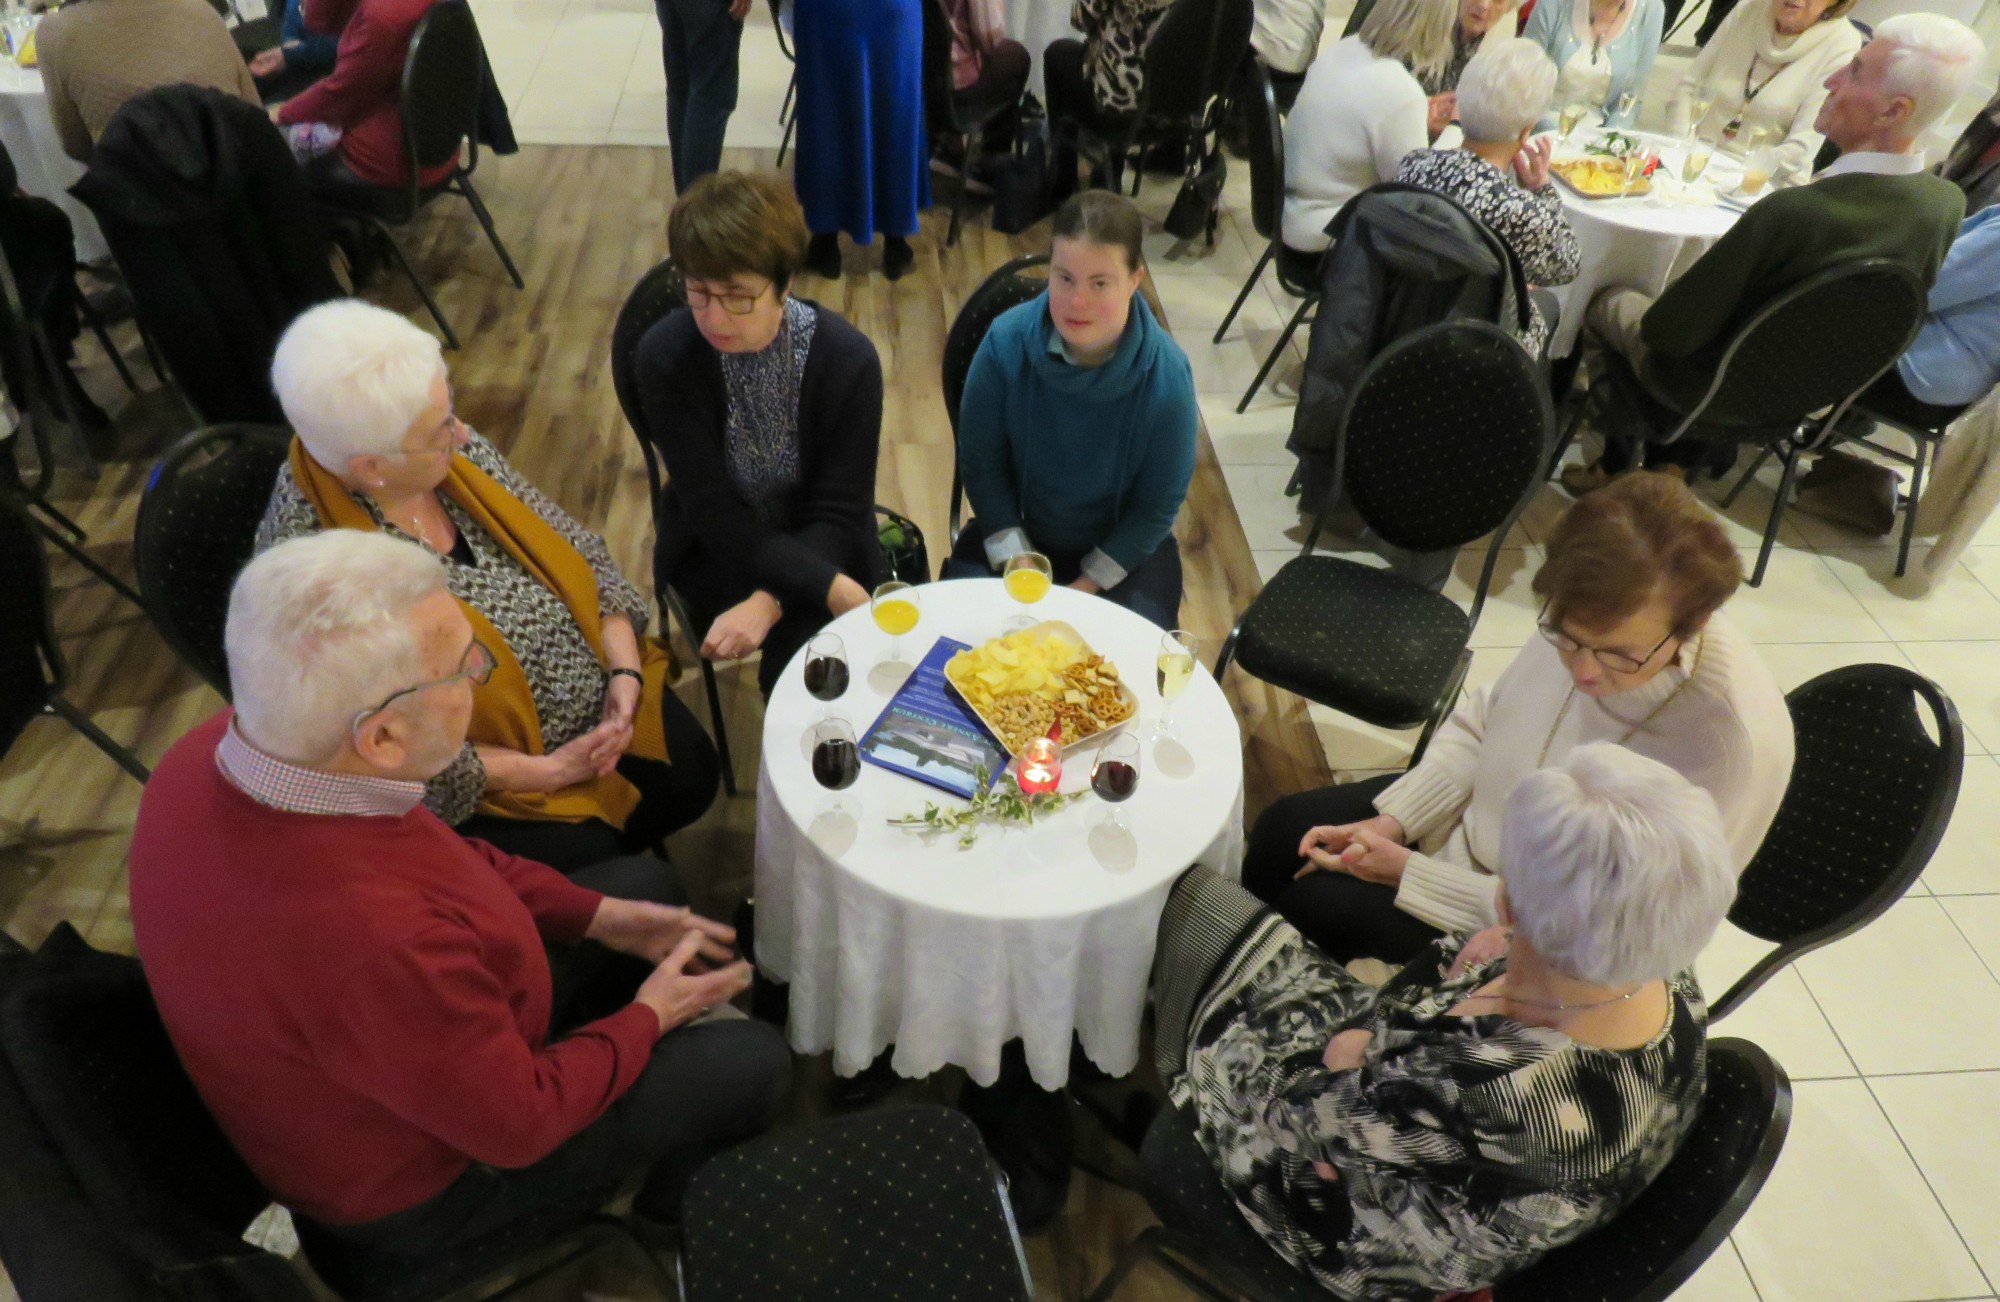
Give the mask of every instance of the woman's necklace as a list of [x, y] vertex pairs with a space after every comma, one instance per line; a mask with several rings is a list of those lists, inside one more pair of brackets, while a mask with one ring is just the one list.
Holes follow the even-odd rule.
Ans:
[[[1699, 671], [1705, 646], [1705, 638], [1697, 644], [1694, 660], [1687, 676], [1667, 696], [1636, 724], [1627, 729], [1615, 744], [1622, 746], [1663, 712], [1694, 679]], [[1552, 744], [1578, 693], [1573, 681], [1571, 687], [1542, 745], [1535, 767], [1539, 769], [1545, 765]]]
[[1774, 72], [1753, 87], [1752, 83], [1762, 55], [1754, 54], [1746, 71], [1743, 84], [1743, 100], [1735, 113], [1722, 129], [1722, 138], [1727, 141], [1735, 139], [1742, 129], [1746, 114], [1757, 96], [1784, 70], [1785, 64], [1774, 64]]
[[[405, 532], [435, 553], [442, 556], [451, 552], [455, 543], [450, 525], [449, 516], [444, 514], [441, 502], [439, 514], [445, 519], [441, 530], [443, 537], [434, 537], [435, 530], [427, 526], [424, 512], [421, 506], [413, 509], [407, 521], [390, 516], [378, 503], [377, 509], [387, 521]], [[434, 492], [430, 500], [438, 501]]]
[[1621, 24], [1631, 4], [1631, 0], [1622, 0], [1607, 20], [1600, 20], [1596, 11], [1596, 5], [1592, 5], [1589, 22], [1592, 45], [1591, 59], [1593, 63], [1597, 61], [1610, 32]]
[[1465, 1000], [1478, 999], [1502, 1000], [1516, 1004], [1551, 1011], [1577, 1011], [1604, 1007], [1628, 1001], [1646, 988], [1645, 983], [1622, 994], [1595, 1001], [1579, 1002], [1563, 1002], [1535, 1000], [1515, 995], [1510, 992], [1482, 992], [1466, 996]]

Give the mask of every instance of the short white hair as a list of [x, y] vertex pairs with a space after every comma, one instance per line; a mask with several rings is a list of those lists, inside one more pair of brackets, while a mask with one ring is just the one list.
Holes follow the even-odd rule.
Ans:
[[323, 762], [336, 755], [357, 714], [424, 677], [423, 651], [409, 613], [415, 605], [446, 585], [442, 562], [416, 544], [374, 531], [333, 529], [281, 543], [253, 559], [236, 580], [230, 596], [225, 638], [236, 723], [250, 742], [279, 759], [306, 766]]
[[444, 367], [439, 341], [398, 314], [357, 299], [343, 299], [314, 306], [295, 319], [279, 341], [272, 364], [272, 384], [288, 420], [312, 457], [335, 475], [344, 475], [353, 456], [397, 453], [410, 426], [431, 402], [431, 389]]
[[1972, 29], [1956, 19], [1930, 12], [1912, 12], [1891, 17], [1876, 27], [1873, 39], [1895, 47], [1887, 62], [1882, 85], [1892, 94], [1909, 95], [1914, 107], [1908, 130], [1912, 138], [1919, 137], [1947, 113], [1975, 79], [1985, 57], [1984, 43]]
[[1670, 767], [1609, 742], [1577, 747], [1560, 764], [1531, 773], [1510, 793], [1503, 819], [1501, 849], [1505, 888], [1518, 928], [1556, 971], [1593, 984], [1616, 986], [1667, 978], [1691, 966], [1724, 918], [1737, 892], [1736, 865], [1713, 797]]
[[1520, 36], [1485, 45], [1465, 66], [1457, 88], [1457, 114], [1467, 141], [1493, 143], [1515, 139], [1542, 116], [1550, 103], [1558, 78], [1557, 67], [1538, 43]]

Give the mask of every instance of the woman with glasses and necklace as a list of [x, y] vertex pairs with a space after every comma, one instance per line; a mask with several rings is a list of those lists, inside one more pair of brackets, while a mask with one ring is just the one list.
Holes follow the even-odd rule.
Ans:
[[635, 359], [645, 438], [658, 450], [667, 471], [655, 555], [656, 582], [677, 590], [702, 632], [702, 655], [727, 661], [762, 652], [757, 683], [766, 698], [791, 657], [830, 620], [868, 602], [881, 565], [873, 509], [883, 396], [881, 362], [870, 339], [831, 310], [789, 295], [790, 281], [804, 264], [808, 235], [801, 207], [781, 175], [725, 171], [702, 178], [677, 202], [667, 222], [670, 251], [685, 278], [688, 306], [661, 319], [640, 341]]
[[448, 588], [472, 624], [475, 642], [459, 672], [477, 684], [467, 741], [454, 762], [428, 781], [424, 802], [444, 821], [507, 852], [569, 872], [649, 847], [700, 817], [713, 801], [720, 773], [713, 743], [668, 686], [675, 668], [662, 646], [644, 637], [648, 600], [617, 571], [603, 542], [534, 487], [487, 441], [457, 419], [438, 341], [398, 315], [353, 299], [312, 308], [289, 326], [273, 358], [273, 385], [296, 435], [259, 529], [257, 551], [328, 528], [372, 530], [417, 543], [445, 562]]
[[1740, 556], [1712, 514], [1680, 480], [1644, 472], [1625, 475], [1571, 507], [1556, 527], [1532, 590], [1544, 600], [1537, 631], [1493, 685], [1469, 691], [1416, 765], [1400, 776], [1337, 785], [1280, 799], [1257, 820], [1246, 857], [1243, 884], [1339, 961], [1368, 956], [1401, 964], [1443, 934], [1480, 931], [1496, 924], [1500, 822], [1508, 795], [1520, 780], [1592, 742], [1611, 742], [1668, 765], [1714, 797], [1739, 871], [1761, 843], [1788, 783], [1793, 759], [1793, 730], [1783, 694], [1750, 641], [1718, 612], [1742, 580]]

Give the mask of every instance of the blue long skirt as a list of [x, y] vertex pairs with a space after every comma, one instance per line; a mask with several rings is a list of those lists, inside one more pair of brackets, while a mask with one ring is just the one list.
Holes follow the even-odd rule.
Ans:
[[794, 12], [798, 107], [795, 183], [810, 228], [815, 234], [843, 231], [858, 243], [870, 243], [876, 230], [895, 237], [915, 234], [918, 210], [930, 205], [928, 155], [923, 102], [921, 0], [796, 0]]

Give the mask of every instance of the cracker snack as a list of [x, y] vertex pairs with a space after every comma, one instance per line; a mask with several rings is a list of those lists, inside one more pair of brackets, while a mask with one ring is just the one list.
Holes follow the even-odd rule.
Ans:
[[956, 654], [945, 666], [946, 678], [1012, 754], [1018, 754], [1032, 738], [1048, 735], [1052, 725], [1061, 724], [1060, 741], [1065, 746], [1120, 724], [1133, 715], [1137, 701], [1119, 680], [1116, 667], [1071, 636], [1055, 630], [1068, 627], [1044, 625], [994, 639]]

